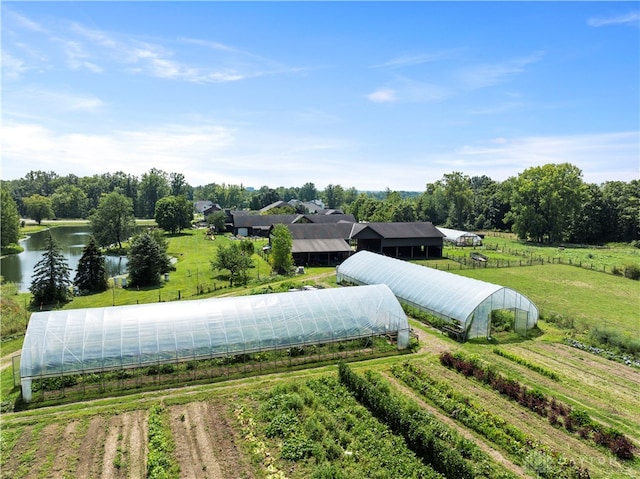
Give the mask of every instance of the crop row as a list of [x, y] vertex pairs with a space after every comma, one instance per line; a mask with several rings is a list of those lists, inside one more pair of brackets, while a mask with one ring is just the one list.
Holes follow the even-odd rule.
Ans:
[[148, 421], [148, 439], [147, 478], [152, 479], [176, 479], [180, 477], [180, 469], [173, 457], [173, 452], [175, 448], [169, 424], [168, 415], [163, 404], [152, 406], [149, 412]]
[[500, 470], [497, 465], [491, 463], [476, 445], [442, 423], [414, 402], [391, 392], [389, 385], [381, 380], [380, 374], [368, 370], [363, 377], [355, 373], [342, 361], [339, 365], [339, 379], [362, 405], [371, 411], [373, 415], [386, 424], [397, 434], [402, 435], [411, 449], [421, 458], [446, 477], [460, 479], [478, 477], [512, 477], [511, 473], [505, 470]]
[[613, 428], [606, 428], [592, 420], [585, 411], [575, 410], [570, 406], [548, 396], [537, 390], [529, 388], [483, 364], [475, 358], [466, 357], [460, 353], [443, 352], [440, 356], [440, 363], [461, 373], [467, 377], [472, 377], [534, 412], [539, 415], [548, 419], [553, 426], [562, 426], [570, 433], [576, 432], [582, 439], [594, 441], [598, 445], [606, 447], [619, 459], [630, 460], [634, 458], [634, 447], [632, 442], [620, 432]]
[[335, 376], [324, 376], [301, 382], [289, 382], [278, 385], [270, 390], [257, 392], [235, 408], [235, 416], [240, 423], [243, 440], [250, 450], [254, 460], [261, 463], [269, 478], [285, 479], [285, 471], [292, 476], [316, 479], [394, 479], [400, 477], [411, 479], [445, 479], [442, 475], [426, 464], [410, 450], [402, 437], [394, 434], [387, 426], [375, 418], [359, 404]]
[[559, 376], [555, 372], [544, 367], [538, 364], [533, 363], [528, 360], [517, 355], [498, 348], [494, 348], [493, 353], [498, 355], [515, 363], [523, 366], [532, 371], [536, 372], [553, 380], [554, 381], [559, 382], [560, 380]]
[[589, 470], [577, 466], [574, 461], [567, 459], [524, 433], [516, 427], [477, 405], [470, 397], [454, 391], [447, 383], [433, 379], [423, 368], [410, 361], [405, 361], [392, 367], [392, 373], [413, 390], [446, 413], [450, 417], [483, 436], [494, 444], [508, 452], [517, 464], [524, 465], [539, 477], [548, 478], [585, 479], [589, 477]]

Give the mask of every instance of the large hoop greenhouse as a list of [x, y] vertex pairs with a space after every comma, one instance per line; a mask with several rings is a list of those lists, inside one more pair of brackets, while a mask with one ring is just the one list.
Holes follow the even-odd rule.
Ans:
[[490, 283], [449, 273], [366, 251], [361, 251], [350, 257], [337, 268], [337, 282], [355, 284], [386, 284], [394, 293], [400, 302], [433, 315], [443, 320], [460, 332], [463, 340], [479, 337], [490, 337], [492, 310], [511, 310], [513, 314], [514, 330], [522, 334], [536, 326], [538, 318], [538, 309], [528, 298], [514, 290]]
[[377, 335], [397, 336], [397, 347], [404, 350], [409, 344], [409, 328], [406, 315], [392, 292], [385, 284], [350, 288], [340, 288], [151, 304], [53, 311], [33, 313], [29, 322], [21, 355], [20, 372], [23, 400], [29, 402], [32, 398], [32, 380], [37, 379], [138, 368], [150, 365], [174, 363], [343, 341]]

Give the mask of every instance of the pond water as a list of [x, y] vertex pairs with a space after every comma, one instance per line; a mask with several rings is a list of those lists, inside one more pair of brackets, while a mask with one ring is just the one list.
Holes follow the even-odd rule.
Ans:
[[[31, 236], [20, 241], [20, 245], [25, 249], [22, 253], [3, 257], [0, 261], [0, 273], [6, 282], [16, 283], [20, 292], [27, 292], [30, 285], [33, 271], [36, 264], [41, 260], [49, 233], [54, 238], [60, 251], [64, 256], [71, 271], [69, 278], [73, 281], [78, 263], [84, 248], [88, 244], [91, 233], [88, 225], [80, 226], [61, 226], [31, 234]], [[106, 267], [108, 276], [112, 276], [125, 273], [127, 260], [126, 256], [106, 256]]]

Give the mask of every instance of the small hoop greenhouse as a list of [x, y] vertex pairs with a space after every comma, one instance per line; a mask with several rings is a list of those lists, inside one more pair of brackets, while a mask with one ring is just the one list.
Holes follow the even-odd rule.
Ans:
[[456, 246], [482, 246], [482, 238], [478, 235], [474, 233], [463, 231], [440, 227], [436, 227], [444, 236], [444, 241], [452, 244]]
[[459, 332], [462, 339], [490, 336], [492, 311], [501, 310], [513, 310], [514, 330], [522, 334], [536, 326], [538, 318], [538, 309], [527, 297], [511, 289], [490, 283], [449, 273], [431, 268], [365, 251], [360, 251], [343, 262], [337, 269], [337, 282], [355, 284], [386, 284], [394, 293], [400, 302], [438, 317]]
[[32, 396], [32, 380], [138, 368], [152, 365], [176, 363], [343, 341], [370, 336], [396, 336], [398, 349], [407, 348], [409, 341], [409, 328], [406, 315], [392, 292], [385, 284], [359, 287], [327, 289], [164, 303], [42, 312], [33, 313], [29, 322], [21, 355], [20, 372], [23, 400], [30, 403]]

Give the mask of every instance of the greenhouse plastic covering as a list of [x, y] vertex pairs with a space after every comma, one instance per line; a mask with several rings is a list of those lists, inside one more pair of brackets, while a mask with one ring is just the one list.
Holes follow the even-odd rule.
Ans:
[[398, 348], [408, 347], [409, 328], [406, 316], [399, 302], [386, 285], [375, 285], [345, 288], [337, 288], [176, 302], [41, 312], [32, 314], [26, 333], [21, 356], [20, 373], [25, 401], [30, 399], [31, 378], [65, 375], [137, 367], [153, 364], [223, 356], [337, 341], [379, 334], [398, 334]]
[[535, 305], [523, 295], [511, 289], [490, 283], [449, 273], [431, 268], [365, 251], [360, 251], [345, 261], [337, 268], [337, 283], [348, 282], [355, 284], [386, 284], [401, 302], [430, 313], [462, 329], [467, 339], [477, 337], [489, 337], [491, 310], [509, 309], [515, 311], [515, 329], [520, 332], [531, 329], [537, 324], [538, 311]]

